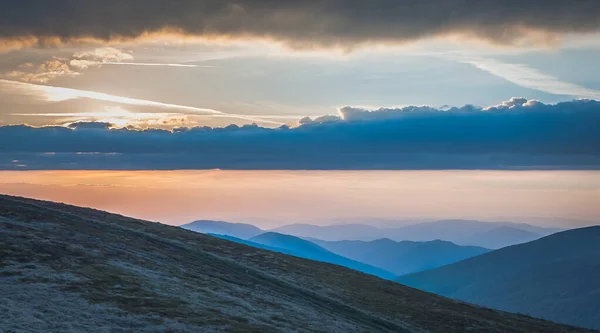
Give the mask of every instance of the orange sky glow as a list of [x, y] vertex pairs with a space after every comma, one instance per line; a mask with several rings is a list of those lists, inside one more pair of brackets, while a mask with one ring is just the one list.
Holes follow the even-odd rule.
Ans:
[[0, 171], [0, 193], [32, 197], [92, 207], [135, 217], [172, 224], [179, 224], [198, 219], [218, 219], [240, 222], [252, 222], [266, 228], [291, 223], [362, 217], [394, 219], [422, 218], [470, 218], [493, 219], [500, 216], [524, 216], [565, 217], [594, 220], [600, 215], [600, 172], [592, 171], [318, 171], [236, 171], [207, 170], [203, 171]]

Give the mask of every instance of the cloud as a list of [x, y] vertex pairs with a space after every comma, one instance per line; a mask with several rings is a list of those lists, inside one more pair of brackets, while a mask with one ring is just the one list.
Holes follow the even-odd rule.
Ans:
[[109, 129], [112, 125], [112, 124], [104, 122], [74, 122], [76, 123], [69, 124], [68, 128], [70, 128], [76, 130], [87, 130], [92, 129], [101, 130], [105, 130]]
[[192, 68], [196, 68], [200, 67], [205, 68], [214, 68], [214, 66], [200, 66], [192, 64], [169, 63], [146, 63], [134, 62], [136, 63], [128, 62], [106, 62], [103, 64], [108, 65], [115, 65], [136, 66], [152, 66], [157, 67], [155, 66], [166, 67], [173, 67]]
[[[63, 77], [74, 77], [80, 75], [81, 71], [106, 65], [145, 66], [178, 67], [189, 68], [200, 67], [197, 65], [189, 64], [167, 63], [145, 63], [131, 62], [135, 59], [131, 54], [112, 47], [105, 47], [103, 48], [97, 48], [91, 51], [80, 52], [74, 53], [71, 59], [55, 57], [51, 60], [46, 61], [40, 64], [35, 64], [30, 62], [22, 64], [15, 70], [3, 73], [3, 77], [30, 83], [38, 83], [45, 84], [56, 78]], [[204, 67], [212, 67], [210, 66], [201, 66]]]
[[[114, 65], [137, 66], [153, 66], [174, 67], [195, 68], [200, 66], [192, 64], [168, 63], [147, 63], [133, 62], [134, 58], [132, 54], [112, 47], [105, 47], [103, 48], [97, 48], [92, 51], [78, 52], [73, 55], [73, 59], [69, 62], [70, 66], [76, 67], [80, 69], [87, 69], [91, 67], [99, 67], [103, 65]], [[204, 67], [213, 67], [211, 66], [201, 66]]]
[[[153, 66], [176, 67], [194, 68], [199, 66], [191, 64], [167, 63], [145, 63], [133, 62], [134, 58], [132, 54], [112, 47], [105, 47], [103, 48], [97, 48], [92, 51], [78, 52], [73, 54], [73, 59], [69, 62], [70, 66], [79, 68], [80, 69], [87, 69], [93, 67], [99, 67], [105, 65], [115, 65], [138, 66]], [[201, 66], [204, 67], [211, 67], [209, 66]]]
[[131, 54], [112, 47], [105, 47], [103, 48], [96, 48], [94, 51], [78, 52], [73, 55], [73, 58], [81, 60], [96, 61], [101, 63], [104, 62], [115, 62], [130, 61], [135, 60]]
[[600, 119], [600, 102], [591, 100], [578, 100], [551, 105], [519, 98], [514, 98], [504, 103], [485, 108], [468, 105], [441, 110], [430, 107], [411, 106], [397, 109], [381, 109], [374, 111], [349, 107], [340, 108], [340, 115], [313, 120], [303, 119], [303, 125], [296, 127], [265, 128], [255, 125], [238, 126], [233, 125], [223, 128], [198, 127], [177, 129], [170, 131], [155, 129], [139, 130], [108, 128], [108, 124], [88, 125], [94, 130], [82, 130], [56, 126], [52, 127], [5, 126], [0, 128], [0, 168], [12, 169], [10, 161], [17, 159], [32, 169], [272, 169], [600, 169], [600, 132], [596, 129]]
[[521, 43], [525, 40], [545, 43], [557, 41], [561, 34], [599, 32], [600, 3], [595, 0], [534, 0], [524, 1], [508, 0], [490, 1], [438, 0], [429, 1], [413, 0], [385, 0], [369, 1], [357, 0], [305, 1], [197, 0], [168, 1], [160, 0], [149, 0], [142, 2], [111, 0], [82, 2], [73, 0], [37, 1], [23, 0], [4, 3], [0, 18], [0, 44], [7, 48], [38, 45], [53, 46], [76, 41], [85, 43], [90, 41], [119, 42], [134, 39], [153, 39], [160, 36], [196, 37], [206, 39], [238, 39], [259, 38], [280, 41], [296, 47], [350, 47], [367, 43], [400, 43], [430, 37], [451, 35], [477, 38], [504, 44]]
[[15, 79], [26, 82], [35, 83], [47, 83], [56, 78], [64, 76], [75, 77], [81, 73], [71, 70], [65, 59], [59, 58], [54, 58], [52, 59], [40, 64], [26, 63], [22, 64], [15, 70], [4, 73], [4, 76], [11, 79]]
[[75, 124], [89, 123], [92, 124], [107, 124], [113, 127], [148, 128], [150, 127], [157, 128], [165, 128], [165, 129], [177, 127], [192, 123], [192, 119], [189, 119], [188, 115], [184, 113], [162, 112], [132, 112], [119, 106], [113, 107], [105, 107], [103, 112], [73, 112], [51, 113], [18, 114], [18, 115], [32, 117], [53, 117], [65, 120], [69, 127]]
[[[63, 77], [74, 77], [80, 75], [82, 70], [101, 66], [105, 64], [116, 64], [125, 61], [133, 61], [134, 59], [131, 54], [112, 47], [106, 47], [102, 48], [97, 48], [91, 51], [80, 52], [74, 53], [71, 59], [56, 57], [40, 64], [28, 63], [21, 64], [18, 69], [4, 73], [3, 76], [6, 78], [19, 80], [24, 82], [45, 84], [56, 78]], [[165, 64], [156, 64], [160, 66]]]
[[[152, 107], [177, 110], [181, 113], [197, 115], [209, 115], [212, 117], [223, 117], [240, 119], [281, 126], [282, 122], [268, 119], [270, 116], [255, 116], [227, 113], [209, 108], [205, 108], [140, 99], [126, 97], [91, 91], [45, 85], [41, 85], [29, 83], [0, 79], [0, 91], [16, 94], [30, 96], [39, 101], [46, 102], [55, 102], [78, 99], [89, 99], [127, 105], [146, 107]], [[32, 113], [22, 114], [16, 113], [12, 115], [27, 116], [44, 116], [44, 113]], [[56, 114], [50, 114], [47, 116], [52, 116]], [[111, 115], [107, 113], [106, 116]]]
[[600, 90], [589, 89], [578, 85], [562, 81], [552, 76], [541, 73], [534, 69], [522, 64], [515, 64], [505, 63], [492, 59], [475, 58], [477, 59], [462, 60], [461, 62], [467, 63], [491, 74], [502, 78], [508, 81], [524, 87], [534, 89], [552, 94], [576, 96], [581, 98], [600, 99]]
[[0, 90], [33, 96], [41, 100], [54, 102], [59, 101], [63, 101], [73, 99], [84, 98], [109, 102], [138, 106], [147, 106], [171, 109], [187, 110], [189, 112], [213, 114], [222, 114], [222, 112], [216, 110], [176, 104], [165, 103], [148, 100], [131, 98], [108, 94], [91, 91], [45, 85], [39, 85], [0, 79]]

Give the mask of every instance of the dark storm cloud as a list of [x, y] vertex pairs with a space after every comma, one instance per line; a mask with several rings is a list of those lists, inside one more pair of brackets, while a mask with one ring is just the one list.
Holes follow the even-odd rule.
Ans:
[[20, 0], [3, 2], [0, 12], [0, 35], [8, 46], [10, 41], [27, 43], [67, 41], [82, 38], [93, 38], [104, 40], [138, 37], [148, 32], [154, 32], [167, 28], [192, 36], [235, 38], [255, 37], [276, 39], [296, 46], [327, 46], [336, 45], [347, 47], [366, 42], [401, 42], [451, 33], [477, 37], [500, 43], [512, 43], [534, 31], [547, 34], [544, 38], [563, 33], [578, 32], [594, 32], [600, 29], [600, 0], [508, 0], [486, 1], [462, 0], [324, 0], [260, 0], [177, 0], [89, 0]]
[[252, 125], [240, 127], [233, 125], [223, 128], [194, 128], [171, 131], [147, 130], [108, 129], [106, 124], [79, 124], [75, 128], [12, 126], [0, 127], [0, 169], [206, 169], [211, 168], [234, 169], [600, 169], [600, 101], [581, 100], [550, 105], [522, 99], [513, 99], [498, 106], [483, 110], [473, 106], [440, 110], [428, 107], [411, 107], [373, 111], [347, 107], [340, 110], [341, 117], [324, 117], [313, 120], [304, 119], [299, 127], [270, 129]]

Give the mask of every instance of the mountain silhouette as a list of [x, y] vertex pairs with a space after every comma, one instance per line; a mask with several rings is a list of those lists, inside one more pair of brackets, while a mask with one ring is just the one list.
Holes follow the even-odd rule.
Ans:
[[334, 253], [318, 245], [306, 240], [294, 236], [281, 234], [273, 232], [268, 232], [248, 239], [251, 242], [261, 244], [269, 249], [303, 258], [325, 262], [343, 266], [386, 279], [394, 279], [397, 275], [379, 268], [357, 261], [345, 257]]
[[340, 240], [372, 240], [381, 238], [382, 229], [364, 224], [339, 224], [326, 226], [322, 226], [309, 224], [292, 224], [290, 225], [286, 225], [272, 229], [271, 231], [305, 238], [309, 237], [318, 239], [335, 241]]
[[208, 234], [225, 235], [232, 236], [237, 238], [246, 239], [253, 237], [264, 232], [264, 231], [254, 225], [241, 223], [234, 223], [221, 221], [205, 220], [199, 220], [179, 226], [185, 229]]
[[496, 228], [474, 234], [459, 241], [462, 244], [469, 244], [479, 246], [486, 246], [492, 249], [497, 249], [512, 245], [524, 243], [538, 239], [542, 237], [542, 235], [532, 232], [509, 226], [501, 226]]
[[528, 243], [507, 247], [456, 263], [431, 270], [403, 276], [396, 280], [401, 283], [430, 292], [497, 309], [526, 314], [559, 322], [592, 328], [600, 330], [600, 226], [596, 226], [570, 230], [554, 234]]
[[403, 241], [397, 242], [386, 238], [373, 241], [324, 241], [311, 239], [311, 241], [339, 255], [387, 270], [397, 275], [402, 275], [434, 268], [449, 264], [491, 251], [482, 247], [468, 246], [461, 246], [445, 241], [440, 240], [424, 242]]
[[[386, 238], [396, 241], [425, 241], [442, 240], [452, 242], [459, 245], [470, 245], [488, 248], [496, 248], [500, 246], [508, 246], [539, 238], [563, 230], [555, 228], [545, 228], [522, 223], [504, 222], [486, 222], [475, 220], [459, 220], [453, 219], [419, 223], [401, 227], [381, 228], [358, 224], [339, 224], [327, 226], [317, 226], [306, 224], [295, 224], [283, 226], [273, 229], [273, 231], [293, 235], [304, 238], [314, 238], [327, 241], [358, 240], [369, 241]], [[528, 232], [529, 237], [524, 237], [522, 233], [516, 232], [510, 233], [500, 227], [508, 227]], [[498, 242], [495, 238], [501, 238], [503, 242]], [[498, 235], [494, 236], [497, 231]]]

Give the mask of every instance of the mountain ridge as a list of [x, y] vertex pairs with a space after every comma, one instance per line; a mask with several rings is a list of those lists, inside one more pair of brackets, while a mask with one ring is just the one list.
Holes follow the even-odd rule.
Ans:
[[575, 324], [600, 330], [600, 260], [600, 226], [593, 226], [559, 232], [527, 243], [507, 247], [449, 265], [422, 272], [402, 276], [396, 280], [404, 284], [438, 294], [502, 310], [524, 313], [565, 323]]
[[493, 249], [497, 249], [512, 245], [520, 244], [529, 242], [543, 237], [543, 235], [522, 229], [519, 229], [512, 226], [505, 225], [485, 231], [474, 234], [460, 241], [463, 244], [470, 244], [476, 246], [486, 245]]
[[451, 242], [440, 240], [422, 242], [410, 241], [394, 241], [386, 238], [370, 241], [333, 241], [311, 240], [314, 242], [333, 252], [348, 258], [390, 271], [398, 276], [442, 266], [485, 253], [491, 251], [482, 247], [457, 245]]
[[227, 235], [242, 239], [247, 239], [264, 232], [263, 230], [251, 224], [221, 221], [211, 220], [197, 220], [192, 222], [181, 225], [179, 227], [190, 230], [208, 234]]
[[224, 239], [255, 247], [267, 250], [281, 253], [301, 258], [334, 264], [345, 267], [388, 280], [394, 280], [398, 275], [377, 267], [336, 254], [312, 242], [290, 235], [281, 234], [273, 232], [267, 232], [246, 240], [226, 235], [213, 235], [215, 236]]
[[[289, 234], [304, 238], [314, 238], [329, 241], [356, 240], [370, 241], [382, 238], [387, 238], [397, 241], [407, 240], [412, 241], [430, 241], [438, 239], [452, 242], [458, 245], [477, 246], [492, 248], [493, 243], [481, 243], [473, 244], [469, 243], [469, 237], [501, 227], [506, 226], [538, 234], [538, 238], [557, 232], [563, 229], [539, 227], [523, 223], [505, 222], [486, 222], [474, 220], [446, 219], [397, 227], [390, 227], [380, 228], [366, 225], [354, 224], [338, 224], [327, 226], [317, 226], [306, 224], [296, 224], [281, 226], [271, 230], [277, 232]], [[518, 238], [513, 240], [507, 239], [501, 246], [516, 245], [522, 239]]]

